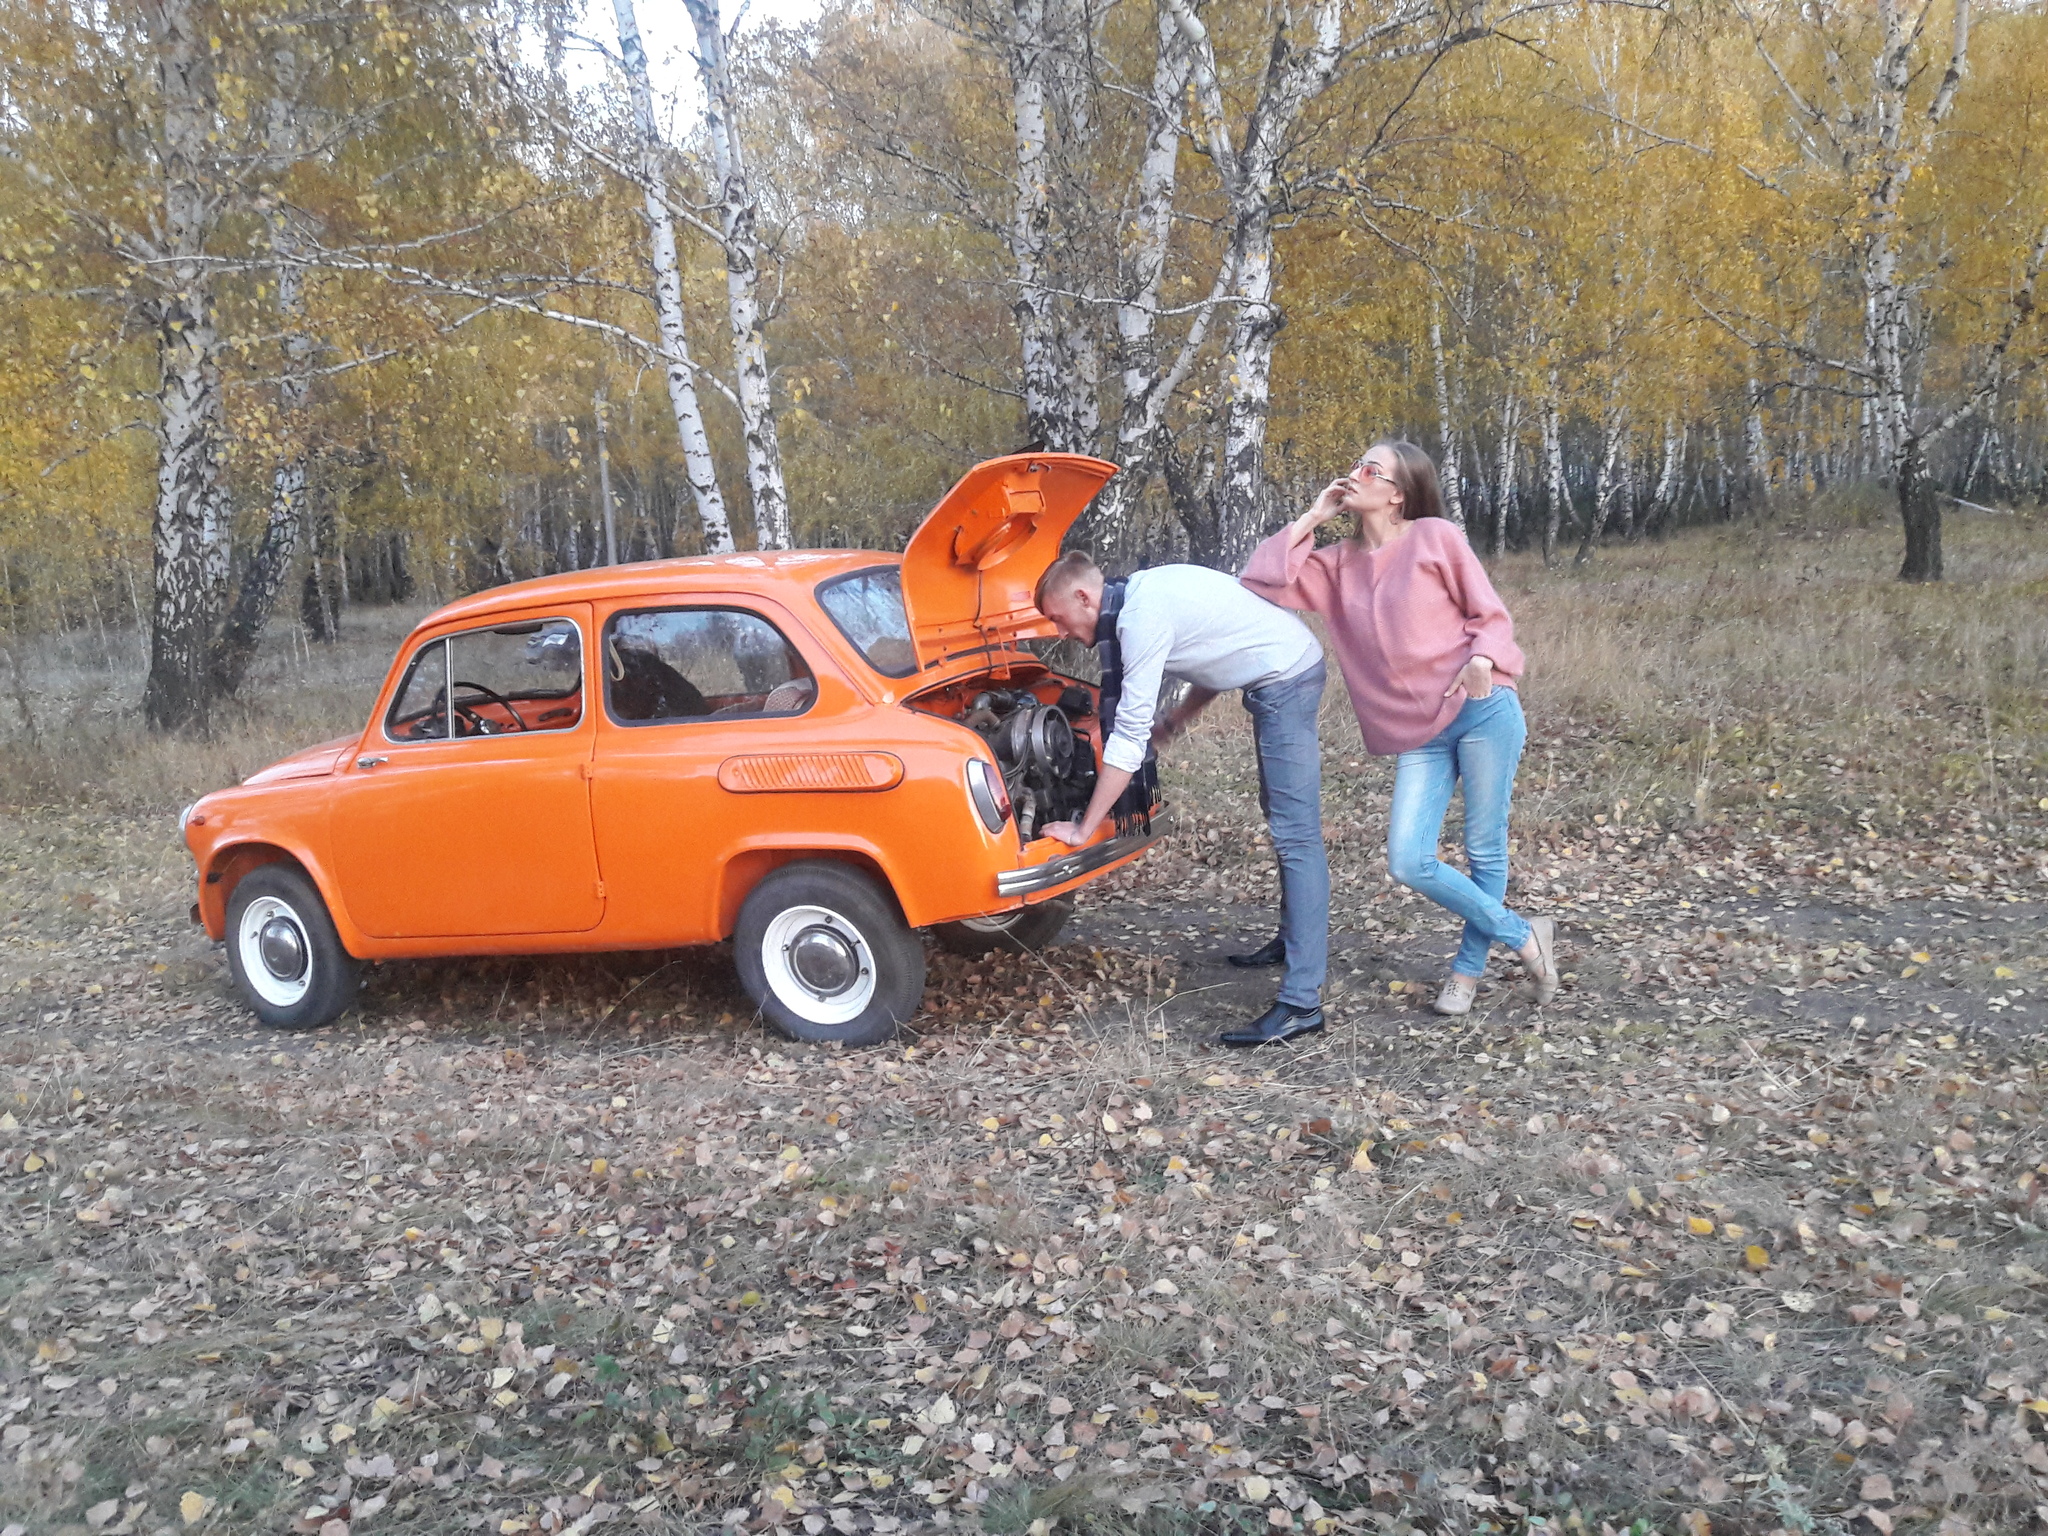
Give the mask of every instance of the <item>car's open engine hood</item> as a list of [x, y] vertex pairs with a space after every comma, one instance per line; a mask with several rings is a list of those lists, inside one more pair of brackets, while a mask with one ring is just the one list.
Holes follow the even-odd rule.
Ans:
[[347, 736], [305, 749], [258, 771], [242, 781], [246, 785], [258, 785], [290, 780], [324, 777], [335, 772], [349, 749], [356, 745], [357, 736]]
[[1066, 532], [1117, 467], [1105, 461], [1076, 454], [1020, 454], [986, 461], [973, 467], [944, 497], [908, 542], [902, 562], [902, 589], [918, 663], [923, 668], [969, 653], [1007, 648], [1025, 637], [1053, 635], [1053, 627], [1033, 605], [1032, 594], [1038, 579], [1057, 556]]

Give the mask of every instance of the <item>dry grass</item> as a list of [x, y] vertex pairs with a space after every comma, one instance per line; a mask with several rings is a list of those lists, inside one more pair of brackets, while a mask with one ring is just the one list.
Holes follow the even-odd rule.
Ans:
[[1581, 574], [1507, 562], [1500, 578], [1533, 657], [1517, 900], [1565, 919], [1576, 988], [1540, 1014], [1498, 988], [1456, 1029], [1421, 1011], [1447, 926], [1382, 883], [1384, 767], [1361, 759], [1340, 697], [1326, 719], [1340, 958], [1333, 1031], [1304, 1051], [1246, 1060], [1204, 1048], [1217, 1011], [1189, 925], [1241, 922], [1270, 892], [1238, 710], [1218, 710], [1170, 764], [1184, 832], [1092, 896], [1094, 941], [974, 965], [935, 955], [931, 1007], [902, 1049], [853, 1054], [780, 1048], [759, 1034], [717, 953], [380, 967], [350, 1018], [310, 1038], [253, 1031], [183, 919], [189, 873], [168, 814], [230, 773], [356, 724], [404, 620], [368, 614], [338, 652], [268, 656], [244, 717], [210, 743], [143, 743], [132, 730], [134, 679], [49, 647], [24, 650], [41, 745], [5, 744], [14, 810], [0, 827], [1, 1240], [0, 1527], [75, 1532], [756, 1530], [1209, 1533], [1504, 1530], [2019, 1530], [2048, 1492], [2035, 1400], [2048, 1394], [2048, 1246], [2034, 1213], [2047, 1162], [2034, 1031], [2048, 995], [2038, 797], [2048, 796], [2039, 527], [1956, 522], [1947, 589], [1891, 585], [1891, 534], [1837, 513], [1823, 537], [1737, 529], [1608, 554]]

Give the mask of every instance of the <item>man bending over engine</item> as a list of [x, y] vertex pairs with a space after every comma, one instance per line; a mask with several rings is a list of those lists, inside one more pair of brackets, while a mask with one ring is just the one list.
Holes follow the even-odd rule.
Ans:
[[[1319, 705], [1326, 681], [1321, 646], [1297, 617], [1248, 591], [1234, 577], [1196, 565], [1164, 565], [1109, 582], [1087, 554], [1072, 550], [1053, 563], [1036, 587], [1035, 604], [1063, 636], [1095, 647], [1101, 656], [1104, 739], [1101, 773], [1081, 820], [1050, 824], [1043, 833], [1074, 846], [1089, 841], [1146, 765], [1149, 747], [1171, 741], [1220, 693], [1239, 688], [1254, 726], [1262, 808], [1281, 870], [1282, 910], [1279, 936], [1248, 954], [1229, 957], [1236, 966], [1286, 965], [1277, 1001], [1255, 1021], [1219, 1036], [1225, 1046], [1256, 1046], [1320, 1032], [1324, 1025], [1320, 996], [1327, 969], [1329, 877], [1320, 819]], [[1186, 699], [1164, 721], [1154, 721], [1163, 680], [1170, 676], [1191, 685]]]

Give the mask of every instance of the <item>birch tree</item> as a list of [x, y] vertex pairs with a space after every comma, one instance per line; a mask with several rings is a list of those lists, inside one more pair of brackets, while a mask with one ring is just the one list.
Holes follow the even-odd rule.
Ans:
[[[1939, 176], [1929, 174], [1970, 72], [1972, 0], [1948, 0], [1945, 48], [1927, 24], [1933, 5], [1877, 0], [1874, 6], [1754, 7], [1743, 11], [1802, 154], [1799, 179], [1816, 186], [1811, 216], [1851, 237], [1847, 243], [1859, 290], [1860, 348], [1833, 352], [1815, 346], [1799, 322], [1729, 308], [1716, 316], [1763, 352], [1793, 358], [1828, 378], [1826, 387], [1866, 396], [1874, 444], [1888, 467], [1905, 539], [1899, 579], [1934, 582], [1943, 576], [1940, 505], [1929, 453], [1950, 431], [1982, 414], [2009, 378], [2032, 372], [2043, 361], [2034, 324], [2038, 283], [2048, 256], [2048, 220], [2026, 223], [2024, 241], [2004, 254], [2001, 288], [1987, 304], [1947, 275], [1955, 261]], [[1967, 340], [1951, 334], [1948, 355], [1969, 361], [1950, 376], [1945, 401], [1934, 399], [1929, 352], [1937, 336], [1968, 324], [1968, 315], [1982, 312], [1990, 321]]]
[[272, 260], [271, 274], [279, 336], [275, 462], [271, 471], [270, 500], [260, 541], [249, 557], [213, 656], [213, 683], [216, 693], [236, 693], [290, 571], [306, 514], [309, 452], [307, 437], [314, 339], [307, 330], [305, 246], [279, 182], [297, 158], [301, 132], [300, 68], [295, 37], [286, 32], [274, 50], [273, 90], [266, 104], [264, 133], [269, 179], [259, 198]]
[[1283, 219], [1297, 215], [1338, 184], [1339, 163], [1314, 163], [1320, 142], [1309, 115], [1339, 81], [1357, 79], [1371, 66], [1392, 67], [1384, 96], [1357, 84], [1353, 93], [1373, 106], [1371, 135], [1337, 157], [1351, 186], [1370, 188], [1375, 158], [1388, 148], [1392, 127], [1412, 105], [1422, 81], [1453, 49], [1494, 36], [1504, 19], [1543, 9], [1542, 1], [1489, 18], [1484, 7], [1402, 0], [1367, 10], [1354, 32], [1346, 29], [1357, 10], [1337, 0], [1318, 0], [1303, 13], [1283, 10], [1268, 19], [1257, 80], [1242, 105], [1229, 105], [1214, 36], [1189, 0], [1164, 0], [1191, 49], [1194, 136], [1221, 183], [1228, 221], [1230, 330], [1224, 347], [1220, 458], [1211, 493], [1219, 563], [1239, 565], [1262, 531], [1266, 515], [1265, 454], [1275, 345], [1283, 324], [1276, 236]]
[[[696, 366], [690, 355], [682, 292], [681, 268], [665, 170], [666, 148], [659, 132], [646, 54], [639, 30], [634, 0], [613, 0], [621, 63], [631, 101], [637, 140], [636, 178], [642, 191], [648, 235], [653, 300], [658, 324], [664, 375], [690, 488], [709, 552], [731, 552], [735, 546], [696, 390]], [[785, 508], [783, 536], [787, 537]]]
[[[1284, 15], [1275, 28], [1267, 64], [1250, 111], [1235, 117], [1226, 109], [1214, 39], [1187, 0], [1164, 0], [1189, 46], [1198, 122], [1196, 134], [1221, 182], [1229, 212], [1232, 313], [1223, 366], [1225, 389], [1220, 469], [1214, 491], [1215, 560], [1229, 568], [1240, 564], [1258, 538], [1264, 515], [1264, 451], [1270, 405], [1273, 346], [1282, 322], [1276, 295], [1275, 223], [1282, 189], [1282, 168], [1304, 110], [1331, 84], [1344, 51], [1341, 0], [1319, 0], [1310, 13], [1306, 43], [1291, 38]], [[1410, 23], [1407, 17], [1386, 25], [1395, 31]]]
[[161, 176], [159, 221], [144, 239], [144, 258], [157, 285], [143, 307], [157, 340], [157, 467], [153, 533], [153, 594], [151, 659], [144, 697], [145, 718], [157, 730], [206, 724], [212, 704], [212, 644], [225, 590], [228, 552], [219, 459], [223, 411], [221, 360], [211, 243], [226, 198], [214, 147], [221, 133], [218, 85], [210, 40], [218, 20], [202, 0], [145, 0], [140, 11], [154, 76], [156, 149]]
[[[1463, 501], [1462, 474], [1459, 460], [1443, 334], [1441, 296], [1432, 293], [1429, 338], [1439, 434], [1441, 443], [1440, 472], [1447, 515], [1462, 529], [1467, 525]], [[1500, 552], [1496, 541], [1495, 552]]]
[[697, 39], [697, 61], [706, 99], [705, 124], [710, 147], [720, 248], [724, 258], [728, 312], [733, 348], [734, 391], [739, 409], [748, 479], [759, 547], [773, 549], [789, 548], [791, 538], [789, 506], [764, 336], [760, 296], [759, 202], [746, 167], [726, 35], [722, 29], [717, 0], [684, 0]]

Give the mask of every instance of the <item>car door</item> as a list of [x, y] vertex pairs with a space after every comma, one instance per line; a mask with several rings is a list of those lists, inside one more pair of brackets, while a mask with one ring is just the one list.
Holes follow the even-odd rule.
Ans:
[[610, 614], [603, 622], [599, 657], [604, 712], [593, 769], [592, 812], [610, 895], [606, 935], [616, 943], [658, 946], [716, 938], [718, 891], [711, 877], [723, 855], [788, 809], [767, 803], [781, 797], [733, 793], [720, 782], [728, 763], [815, 745], [820, 720], [843, 715], [852, 701], [850, 685], [795, 644], [796, 627], [785, 614], [745, 599], [709, 595], [657, 600]]
[[380, 939], [490, 937], [584, 932], [598, 925], [605, 907], [590, 812], [588, 776], [594, 730], [586, 689], [589, 607], [574, 604], [567, 610], [458, 629], [419, 639], [381, 716], [343, 769], [332, 811], [335, 860], [344, 904], [357, 927]]

